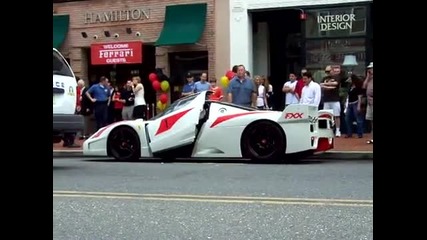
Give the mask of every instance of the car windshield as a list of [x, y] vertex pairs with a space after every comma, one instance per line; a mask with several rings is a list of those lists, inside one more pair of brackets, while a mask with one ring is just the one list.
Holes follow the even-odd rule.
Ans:
[[154, 120], [159, 118], [165, 115], [183, 108], [184, 107], [192, 102], [200, 93], [196, 93], [196, 94], [191, 95], [180, 99], [174, 102], [165, 109], [165, 110], [154, 117], [149, 120]]
[[66, 62], [64, 58], [55, 51], [53, 51], [53, 75], [58, 75], [72, 77], [74, 78], [72, 71]]

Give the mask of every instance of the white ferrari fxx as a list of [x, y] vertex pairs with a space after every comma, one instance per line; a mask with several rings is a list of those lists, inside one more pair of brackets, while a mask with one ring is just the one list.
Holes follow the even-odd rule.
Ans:
[[210, 90], [182, 98], [172, 103], [162, 112], [153, 118], [146, 121], [141, 119], [117, 122], [100, 129], [83, 143], [83, 153], [87, 156], [102, 156], [111, 157], [120, 161], [130, 161], [145, 157], [150, 158], [218, 158], [241, 158], [259, 161], [286, 160], [288, 155], [293, 154], [321, 151], [326, 151], [333, 148], [334, 142], [333, 125], [334, 127], [333, 115], [330, 111], [324, 110], [318, 111], [317, 106], [295, 104], [287, 106], [283, 112], [277, 111], [266, 111], [243, 107], [229, 103], [209, 100]]

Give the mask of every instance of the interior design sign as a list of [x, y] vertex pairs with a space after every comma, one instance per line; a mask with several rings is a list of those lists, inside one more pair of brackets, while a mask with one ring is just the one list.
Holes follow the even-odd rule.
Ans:
[[355, 14], [342, 14], [338, 15], [329, 15], [319, 16], [317, 17], [317, 21], [319, 28], [320, 31], [325, 31], [344, 30], [348, 30], [352, 29], [352, 22], [356, 21]]
[[142, 63], [142, 41], [137, 41], [135, 42], [125, 42], [103, 43], [96, 43], [91, 45], [91, 65], [99, 65], [122, 64], [137, 64]]

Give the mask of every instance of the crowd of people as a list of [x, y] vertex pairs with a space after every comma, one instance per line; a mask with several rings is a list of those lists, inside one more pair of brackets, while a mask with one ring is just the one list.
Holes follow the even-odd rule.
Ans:
[[[371, 132], [373, 137], [373, 61], [367, 67], [366, 77], [364, 81], [354, 74], [348, 75], [337, 71], [329, 66], [325, 68], [325, 76], [320, 83], [314, 81], [312, 73], [303, 68], [299, 77], [294, 73], [289, 73], [289, 79], [284, 82], [282, 90], [284, 97], [285, 108], [291, 104], [305, 104], [316, 105], [321, 109], [327, 109], [332, 111], [335, 117], [335, 137], [341, 137], [341, 108], [344, 107], [346, 138], [352, 138], [354, 122], [356, 125], [356, 133], [359, 138], [363, 137], [365, 120], [369, 120], [371, 125]], [[147, 106], [144, 95], [144, 87], [139, 76], [135, 76], [123, 86], [112, 86], [108, 78], [102, 76], [97, 84], [87, 87], [83, 79], [78, 79], [77, 113], [84, 115], [84, 129], [80, 139], [87, 138], [101, 128], [116, 121], [136, 119], [140, 118], [146, 119]], [[208, 79], [207, 73], [201, 73], [199, 81], [195, 82], [193, 74], [187, 72], [186, 77], [187, 82], [183, 87], [181, 96], [187, 96], [191, 94], [208, 90], [213, 92], [210, 96], [211, 100], [225, 101], [242, 106], [271, 111], [274, 107], [272, 86], [266, 76], [256, 75], [252, 78], [250, 72], [242, 65], [237, 65], [232, 68], [234, 75], [225, 89], [226, 93], [224, 96], [222, 88], [218, 85], [216, 77]], [[64, 138], [64, 146], [75, 147], [73, 136]], [[344, 105], [341, 100], [340, 90], [343, 86], [347, 89], [346, 99]], [[366, 142], [373, 145], [373, 138]]]
[[[336, 128], [335, 133], [336, 137], [341, 137], [341, 117], [342, 113], [341, 108], [344, 107], [344, 115], [346, 130], [346, 134], [345, 138], [352, 138], [353, 132], [353, 123], [356, 122], [356, 131], [358, 138], [363, 138], [364, 128], [364, 123], [365, 119], [370, 121], [371, 133], [373, 133], [373, 61], [367, 66], [366, 77], [364, 80], [354, 74], [349, 75], [331, 68], [329, 65], [325, 69], [325, 76], [320, 83], [314, 82], [310, 73], [305, 69], [301, 70], [302, 76], [302, 80], [297, 80], [296, 75], [292, 73], [289, 75], [289, 79], [284, 85], [282, 90], [285, 94], [285, 106], [291, 104], [314, 104], [319, 106], [319, 109], [327, 109], [332, 111], [335, 117]], [[342, 88], [347, 89], [346, 94], [345, 102], [342, 104], [340, 90]], [[368, 144], [373, 144], [373, 139], [367, 141]]]
[[[325, 69], [325, 76], [320, 83], [314, 81], [312, 73], [303, 68], [299, 77], [294, 73], [289, 73], [289, 79], [285, 81], [282, 90], [285, 95], [284, 99], [285, 107], [291, 104], [304, 104], [315, 105], [322, 109], [332, 110], [335, 120], [335, 137], [341, 137], [341, 122], [342, 108], [344, 108], [346, 132], [345, 138], [352, 138], [353, 132], [353, 123], [356, 122], [356, 130], [358, 138], [362, 138], [364, 131], [364, 119], [369, 120], [371, 124], [371, 131], [373, 134], [373, 61], [367, 67], [366, 78], [364, 81], [359, 77], [354, 74], [349, 75], [345, 73], [327, 66]], [[242, 106], [255, 108], [265, 110], [269, 110], [273, 109], [274, 102], [272, 101], [273, 89], [267, 78], [264, 76], [257, 75], [252, 79], [250, 74], [243, 65], [235, 65], [232, 70], [235, 74], [226, 88], [226, 101]], [[216, 80], [212, 78], [209, 85], [206, 81], [207, 77], [206, 72], [202, 74], [199, 82], [194, 82], [193, 75], [189, 73], [187, 76], [187, 82], [184, 87], [182, 92], [182, 96], [186, 96], [193, 93], [210, 89], [215, 92], [213, 98], [220, 100], [223, 98], [222, 91], [216, 84]], [[342, 88], [346, 88], [346, 100], [344, 104], [341, 100], [342, 98], [340, 91]], [[369, 139], [366, 143], [373, 144], [373, 139]]]

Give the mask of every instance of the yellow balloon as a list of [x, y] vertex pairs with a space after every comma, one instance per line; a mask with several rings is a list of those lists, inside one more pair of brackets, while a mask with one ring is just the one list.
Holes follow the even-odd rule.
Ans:
[[167, 105], [162, 103], [160, 100], [157, 102], [157, 108], [161, 111], [163, 111], [166, 107]]
[[168, 81], [164, 80], [161, 82], [161, 87], [162, 91], [166, 92], [167, 91], [168, 91], [170, 86]]
[[220, 82], [222, 86], [226, 88], [227, 86], [228, 88], [229, 80], [226, 76], [222, 76], [224, 77], [221, 77]]

